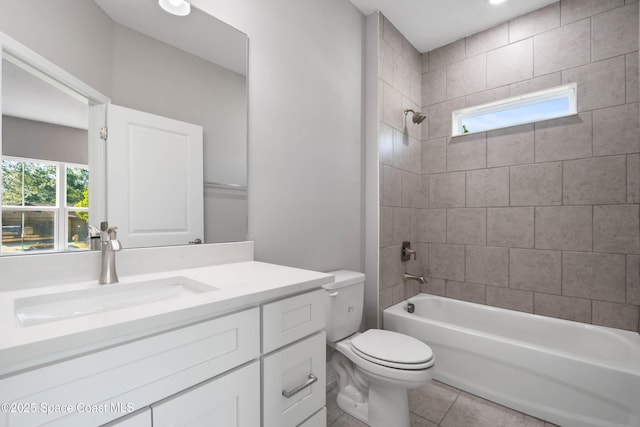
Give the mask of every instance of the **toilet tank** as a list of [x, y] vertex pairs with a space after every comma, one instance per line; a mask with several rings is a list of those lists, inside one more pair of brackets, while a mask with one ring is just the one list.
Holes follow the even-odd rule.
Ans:
[[358, 272], [343, 270], [328, 272], [334, 275], [335, 279], [334, 283], [328, 284], [323, 286], [327, 294], [325, 306], [326, 306], [326, 327], [327, 341], [332, 342], [338, 341], [353, 334], [358, 331], [362, 320], [364, 297], [364, 287], [365, 275]]

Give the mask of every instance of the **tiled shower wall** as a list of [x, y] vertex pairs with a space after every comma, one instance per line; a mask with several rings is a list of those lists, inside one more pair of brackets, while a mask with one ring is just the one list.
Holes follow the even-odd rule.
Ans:
[[[423, 272], [430, 278], [421, 290], [434, 294], [538, 314], [638, 331], [640, 296], [640, 243], [639, 234], [640, 168], [638, 64], [638, 1], [565, 0], [422, 55], [422, 108], [429, 116], [418, 128], [405, 128], [397, 103], [406, 102], [402, 88], [404, 51], [389, 41], [398, 37], [390, 23], [384, 19], [380, 43], [382, 98], [380, 133], [381, 188], [381, 308], [418, 291], [411, 282], [402, 283], [402, 271]], [[578, 83], [578, 116], [454, 138], [450, 138], [451, 111], [571, 82]], [[409, 239], [418, 250], [420, 262], [400, 263], [400, 241]]]

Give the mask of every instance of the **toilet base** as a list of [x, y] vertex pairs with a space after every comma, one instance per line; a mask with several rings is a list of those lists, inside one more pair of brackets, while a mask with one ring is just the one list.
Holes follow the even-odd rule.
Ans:
[[[369, 410], [368, 402], [365, 400], [364, 402], [353, 398], [353, 390], [348, 390], [355, 387], [349, 385], [346, 389], [338, 393], [336, 402], [338, 407], [346, 413], [364, 423], [367, 423], [367, 419]], [[358, 394], [360, 393], [356, 390]]]

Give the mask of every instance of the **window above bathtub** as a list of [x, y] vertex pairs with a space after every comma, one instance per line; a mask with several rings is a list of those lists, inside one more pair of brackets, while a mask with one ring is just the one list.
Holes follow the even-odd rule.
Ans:
[[577, 114], [577, 86], [575, 82], [569, 84], [476, 106], [452, 111], [452, 136], [456, 136], [486, 131], [573, 115]]

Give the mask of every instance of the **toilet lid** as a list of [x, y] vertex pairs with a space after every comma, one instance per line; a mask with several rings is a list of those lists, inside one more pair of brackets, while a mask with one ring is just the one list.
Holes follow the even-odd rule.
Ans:
[[375, 359], [378, 361], [389, 362], [395, 365], [409, 365], [405, 367], [410, 370], [412, 365], [423, 365], [428, 362], [433, 358], [433, 353], [429, 346], [419, 340], [409, 336], [395, 332], [385, 330], [371, 329], [355, 337], [351, 342], [354, 349], [363, 356], [368, 356], [367, 359]]

